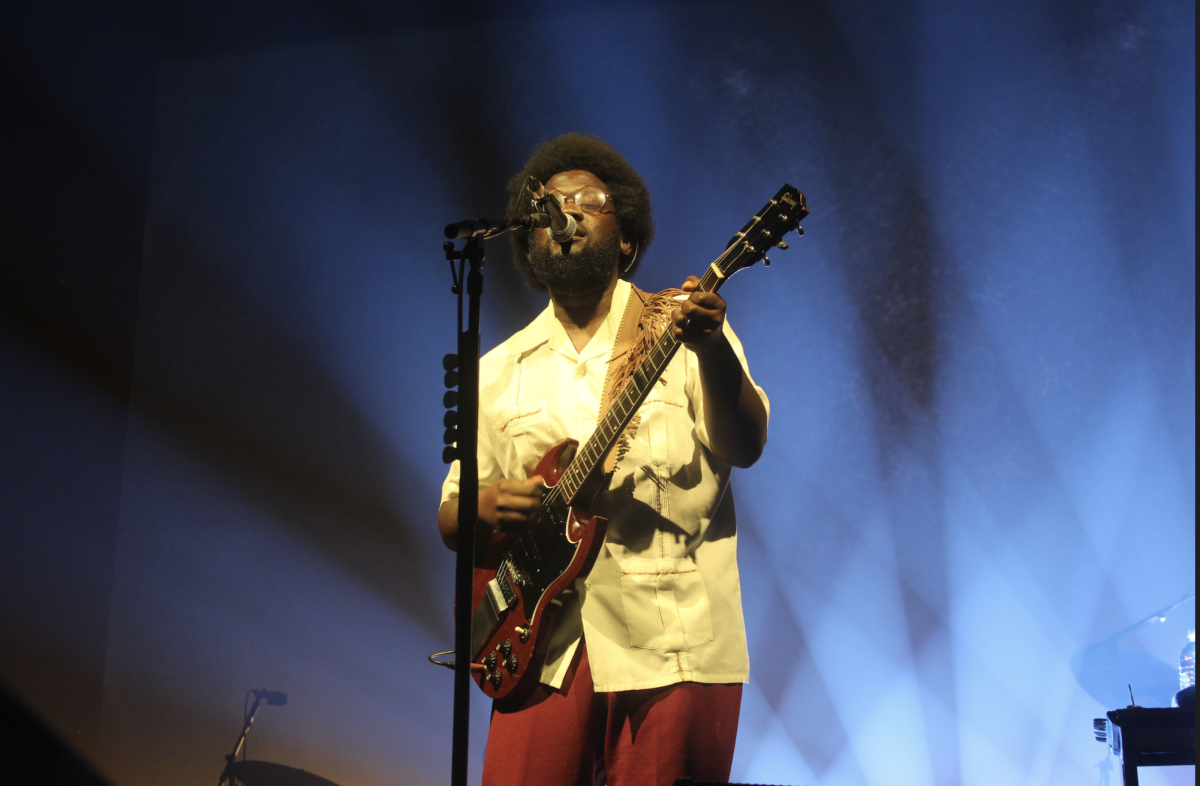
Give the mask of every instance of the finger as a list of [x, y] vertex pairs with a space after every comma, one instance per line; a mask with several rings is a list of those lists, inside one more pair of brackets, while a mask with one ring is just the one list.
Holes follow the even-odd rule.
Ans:
[[689, 318], [698, 313], [702, 313], [711, 309], [706, 308], [704, 305], [693, 301], [686, 301], [680, 305], [680, 311]]
[[521, 494], [502, 494], [497, 501], [497, 510], [516, 511], [526, 511], [537, 508], [540, 504], [540, 498], [536, 496], [525, 495]]
[[681, 286], [680, 289], [685, 292], [693, 292], [699, 286], [699, 278], [693, 275], [688, 277]]
[[500, 481], [498, 490], [501, 495], [532, 496], [541, 496], [542, 480], [541, 475], [525, 480], [513, 480], [507, 479]]
[[686, 303], [680, 310], [686, 318], [686, 324], [695, 325], [713, 325], [720, 324], [723, 320], [723, 310], [712, 308], [705, 308], [693, 303]]
[[724, 300], [717, 294], [713, 292], [705, 292], [697, 291], [692, 293], [688, 299], [689, 302], [708, 309], [724, 309], [726, 305]]

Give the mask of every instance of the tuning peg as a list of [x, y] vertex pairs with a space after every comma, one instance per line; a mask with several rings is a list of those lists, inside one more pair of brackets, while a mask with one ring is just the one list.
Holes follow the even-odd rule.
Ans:
[[454, 462], [458, 457], [458, 452], [456, 447], [448, 446], [444, 448], [442, 456], [444, 463], [448, 464]]
[[444, 407], [448, 409], [455, 408], [458, 404], [458, 393], [454, 390], [449, 390], [444, 394], [443, 401]]
[[445, 387], [450, 388], [456, 387], [458, 384], [458, 380], [459, 376], [457, 371], [450, 370], [446, 372], [444, 379]]
[[801, 236], [804, 235], [804, 231], [803, 227], [799, 226], [797, 226], [796, 230], [795, 230], [797, 234]]
[[769, 257], [765, 256], [764, 255], [763, 260], [764, 266], [769, 267], [771, 263], [770, 262]]
[[444, 370], [449, 371], [457, 369], [458, 365], [458, 356], [452, 353], [444, 355], [443, 360], [443, 364]]
[[789, 244], [786, 242], [781, 240], [776, 246], [781, 250], [786, 250], [789, 248]]
[[458, 436], [458, 431], [456, 427], [452, 426], [453, 427], [446, 428], [444, 432], [444, 444], [449, 445], [457, 442]]

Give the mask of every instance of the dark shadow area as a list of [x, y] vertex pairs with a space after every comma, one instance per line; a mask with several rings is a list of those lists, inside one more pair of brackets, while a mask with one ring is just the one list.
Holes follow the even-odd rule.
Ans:
[[0, 686], [0, 779], [12, 784], [54, 784], [58, 786], [105, 786], [109, 783], [94, 770], [35, 715], [3, 686]]
[[[427, 184], [428, 189], [453, 192], [461, 216], [445, 216], [445, 223], [463, 219], [486, 218], [499, 221], [506, 215], [508, 181], [524, 165], [524, 158], [513, 158], [500, 146], [507, 130], [506, 108], [500, 101], [485, 98], [503, 84], [534, 84], [536, 69], [513, 69], [507, 52], [493, 46], [494, 37], [447, 31], [445, 43], [448, 50], [463, 52], [455, 68], [440, 74], [437, 80], [412, 80], [411, 55], [389, 43], [369, 47], [370, 72], [391, 103], [391, 112], [397, 124], [414, 126], [423, 150], [430, 151], [439, 164], [440, 182]], [[512, 253], [507, 235], [485, 243], [483, 310], [499, 329], [482, 337], [481, 352], [485, 353], [521, 328], [545, 305], [546, 298], [525, 285], [512, 262]], [[427, 238], [430, 264], [437, 265], [437, 236]], [[413, 108], [420, 107], [421, 121], [413, 123]]]
[[[0, 141], [0, 412], [0, 637], [0, 681], [6, 682], [87, 757], [96, 755], [113, 562], [117, 537], [119, 501], [145, 207], [145, 183], [116, 167], [91, 133], [44, 93], [35, 74], [6, 50], [0, 54]], [[148, 164], [153, 74], [147, 73], [143, 82], [122, 83], [142, 111], [127, 119], [133, 136], [140, 132]]]
[[450, 636], [450, 620], [441, 608], [425, 602], [432, 582], [409, 534], [433, 517], [422, 500], [405, 497], [410, 486], [398, 480], [415, 475], [385, 445], [332, 378], [284, 333], [264, 319], [261, 310], [223, 280], [218, 267], [204, 262], [203, 251], [181, 231], [155, 224], [148, 229], [147, 254], [157, 262], [150, 286], [158, 296], [145, 302], [140, 317], [156, 331], [139, 342], [139, 365], [151, 372], [139, 377], [132, 400], [133, 412], [184, 448], [250, 500], [265, 507], [385, 597], [441, 635]]

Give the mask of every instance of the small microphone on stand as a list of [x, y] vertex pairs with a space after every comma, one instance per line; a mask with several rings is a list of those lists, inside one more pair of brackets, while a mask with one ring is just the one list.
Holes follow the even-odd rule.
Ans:
[[284, 692], [255, 689], [251, 691], [255, 698], [266, 702], [269, 706], [284, 706], [287, 702], [287, 696]]
[[537, 178], [530, 176], [527, 181], [526, 188], [537, 200], [539, 206], [546, 212], [538, 214], [534, 222], [536, 226], [549, 227], [549, 234], [552, 240], [561, 244], [569, 241], [575, 236], [577, 226], [576, 220], [571, 216], [564, 213], [557, 199], [546, 194], [543, 184]]

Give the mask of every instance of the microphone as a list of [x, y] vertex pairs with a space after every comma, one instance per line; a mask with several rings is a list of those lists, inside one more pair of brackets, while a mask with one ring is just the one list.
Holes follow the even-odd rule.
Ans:
[[[539, 206], [546, 210], [545, 216], [549, 219], [549, 235], [552, 240], [561, 244], [569, 241], [574, 237], [577, 227], [576, 220], [571, 216], [564, 213], [561, 206], [556, 199], [547, 195], [542, 184], [536, 177], [530, 176], [527, 181], [527, 190], [537, 198]], [[537, 226], [546, 226], [545, 220], [538, 217], [532, 222]]]
[[284, 692], [254, 689], [250, 692], [258, 699], [264, 701], [269, 705], [274, 706], [282, 706], [287, 704], [287, 696]]

